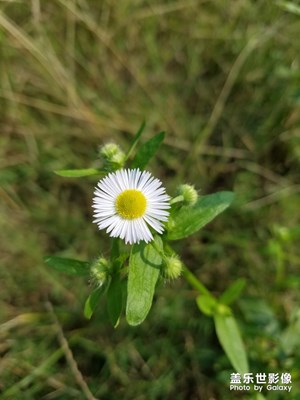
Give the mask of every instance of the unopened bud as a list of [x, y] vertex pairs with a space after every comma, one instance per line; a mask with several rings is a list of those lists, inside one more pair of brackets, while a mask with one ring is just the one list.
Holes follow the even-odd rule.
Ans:
[[99, 257], [92, 265], [90, 270], [91, 276], [92, 281], [97, 285], [101, 286], [108, 278], [109, 274], [109, 265], [108, 261], [104, 258], [103, 257]]
[[113, 170], [113, 171], [123, 167], [126, 159], [126, 155], [125, 154], [117, 144], [113, 143], [109, 143], [100, 148], [100, 154], [101, 156], [104, 160], [104, 167], [109, 170]]
[[165, 258], [162, 269], [162, 273], [165, 278], [168, 279], [175, 279], [179, 277], [181, 273], [182, 269], [182, 263], [177, 255], [174, 254]]
[[222, 304], [218, 304], [216, 310], [216, 311], [218, 315], [227, 316], [231, 315], [231, 311], [230, 307], [226, 306], [228, 305]]
[[195, 204], [198, 198], [198, 194], [194, 187], [194, 186], [187, 184], [183, 184], [179, 186], [177, 190], [178, 191], [178, 195], [182, 195], [183, 197], [183, 204], [191, 206]]

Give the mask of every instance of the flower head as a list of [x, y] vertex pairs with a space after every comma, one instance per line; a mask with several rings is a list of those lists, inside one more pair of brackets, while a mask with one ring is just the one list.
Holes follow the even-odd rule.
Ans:
[[175, 279], [179, 277], [182, 271], [182, 263], [177, 255], [173, 254], [164, 260], [162, 272], [164, 277], [168, 279]]
[[185, 205], [193, 206], [197, 201], [198, 197], [198, 194], [194, 187], [194, 186], [187, 184], [183, 184], [178, 187], [178, 194], [183, 196], [183, 201]]
[[169, 202], [169, 198], [164, 189], [160, 180], [152, 177], [150, 173], [145, 171], [142, 172], [138, 169], [121, 169], [108, 175], [99, 181], [94, 194], [93, 204], [94, 212], [94, 222], [98, 224], [99, 229], [106, 229], [106, 232], [112, 237], [119, 237], [127, 243], [133, 244], [141, 241], [150, 242], [153, 238], [149, 226], [159, 233], [162, 233], [164, 229], [163, 222], [168, 220], [169, 212], [167, 211], [170, 207]]
[[107, 144], [100, 148], [100, 155], [103, 159], [104, 163], [104, 168], [107, 170], [116, 170], [123, 167], [124, 164], [126, 159], [126, 155], [125, 154], [117, 144], [113, 143], [107, 143]]
[[91, 277], [93, 282], [97, 285], [102, 286], [107, 280], [108, 279], [110, 266], [108, 262], [105, 258], [101, 256], [92, 264], [90, 271]]

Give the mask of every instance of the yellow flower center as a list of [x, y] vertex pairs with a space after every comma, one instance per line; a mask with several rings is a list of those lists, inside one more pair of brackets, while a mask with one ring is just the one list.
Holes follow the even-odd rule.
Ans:
[[128, 189], [119, 194], [116, 200], [115, 205], [117, 213], [123, 218], [132, 220], [133, 219], [139, 218], [144, 215], [146, 209], [147, 203], [145, 196], [142, 192], [134, 189]]

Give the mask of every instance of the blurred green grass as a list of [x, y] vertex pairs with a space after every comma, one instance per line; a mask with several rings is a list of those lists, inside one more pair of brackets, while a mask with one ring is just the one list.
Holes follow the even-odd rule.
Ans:
[[[146, 138], [164, 129], [167, 133], [166, 141], [151, 168], [164, 182], [171, 196], [180, 181], [191, 183], [203, 194], [219, 190], [235, 190], [237, 197], [235, 205], [192, 239], [176, 244], [185, 262], [215, 294], [219, 294], [238, 277], [247, 277], [247, 289], [235, 308], [246, 344], [253, 372], [291, 372], [294, 378], [291, 399], [300, 399], [299, 377], [300, 363], [299, 340], [299, 242], [300, 228], [299, 197], [299, 98], [300, 18], [271, 1], [167, 1], [153, 4], [145, 1], [96, 1], [88, 0], [43, 2], [33, 0], [0, 2], [0, 256], [0, 309], [0, 389], [2, 399], [87, 399], [64, 356], [56, 326], [45, 304], [49, 297], [83, 377], [95, 397], [102, 399], [226, 399], [255, 397], [229, 391], [230, 365], [217, 342], [211, 321], [198, 313], [194, 300], [195, 294], [182, 280], [159, 288], [152, 311], [143, 326], [132, 329], [123, 321], [117, 331], [110, 327], [103, 302], [92, 321], [83, 320], [82, 312], [84, 301], [90, 289], [88, 282], [61, 275], [47, 269], [42, 260], [44, 255], [53, 254], [90, 259], [107, 252], [108, 239], [92, 223], [91, 200], [95, 178], [75, 180], [57, 177], [51, 171], [62, 168], [82, 168], [97, 165], [98, 146], [112, 140], [128, 148], [131, 137], [143, 120], [147, 121]], [[268, 392], [266, 399], [286, 399], [285, 394]]]

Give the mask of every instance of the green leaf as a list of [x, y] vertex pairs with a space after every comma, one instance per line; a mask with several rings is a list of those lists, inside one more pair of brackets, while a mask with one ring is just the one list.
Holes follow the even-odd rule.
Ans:
[[245, 349], [238, 326], [235, 319], [232, 315], [227, 315], [215, 314], [214, 317], [215, 326], [217, 335], [222, 347], [230, 361], [233, 367], [238, 373], [242, 374], [249, 372], [249, 369], [247, 357]]
[[145, 167], [153, 156], [154, 156], [164, 139], [165, 134], [164, 132], [160, 132], [152, 138], [140, 146], [139, 150], [134, 159], [132, 162], [131, 167], [133, 168], [137, 168], [144, 169]]
[[[134, 326], [143, 322], [147, 315], [151, 307], [153, 299], [156, 284], [160, 274], [160, 269], [162, 262], [162, 257], [153, 247], [152, 243], [142, 242], [133, 246], [131, 256], [130, 254], [127, 293], [126, 317], [129, 324]], [[162, 242], [160, 237], [155, 237], [155, 246], [162, 251]]]
[[201, 295], [196, 298], [196, 302], [200, 311], [201, 311], [206, 315], [210, 316], [214, 315], [216, 306], [217, 306], [217, 302], [215, 298], [213, 296], [209, 295]]
[[168, 231], [168, 240], [176, 240], [185, 238], [196, 232], [215, 218], [219, 214], [227, 208], [232, 202], [235, 194], [231, 192], [219, 192], [217, 193], [200, 197], [194, 206], [184, 206], [175, 212], [169, 224]]
[[60, 170], [55, 170], [54, 173], [58, 175], [63, 177], [74, 178], [83, 177], [87, 176], [98, 175], [103, 176], [104, 174], [104, 172], [98, 169], [92, 168], [89, 168], [85, 169], [80, 169]]
[[121, 283], [120, 276], [119, 274], [114, 274], [107, 293], [107, 307], [110, 320], [114, 328], [118, 326], [122, 309], [122, 287]]
[[85, 303], [84, 310], [84, 316], [88, 319], [90, 319], [92, 316], [100, 299], [106, 288], [106, 286], [107, 285], [103, 284], [99, 287], [98, 287], [91, 292], [87, 299]]
[[129, 150], [128, 151], [126, 158], [126, 160], [130, 157], [136, 146], [144, 130], [146, 124], [144, 120], [143, 122], [139, 128], [136, 134], [135, 135]]
[[90, 264], [89, 262], [72, 259], [53, 256], [49, 256], [51, 257], [46, 257], [45, 256], [44, 261], [47, 265], [56, 270], [66, 273], [70, 275], [76, 275], [85, 276], [89, 275], [90, 271]]
[[246, 284], [246, 280], [243, 278], [241, 278], [236, 280], [233, 284], [228, 287], [220, 297], [219, 301], [224, 304], [228, 305], [235, 301], [238, 297], [239, 298]]

